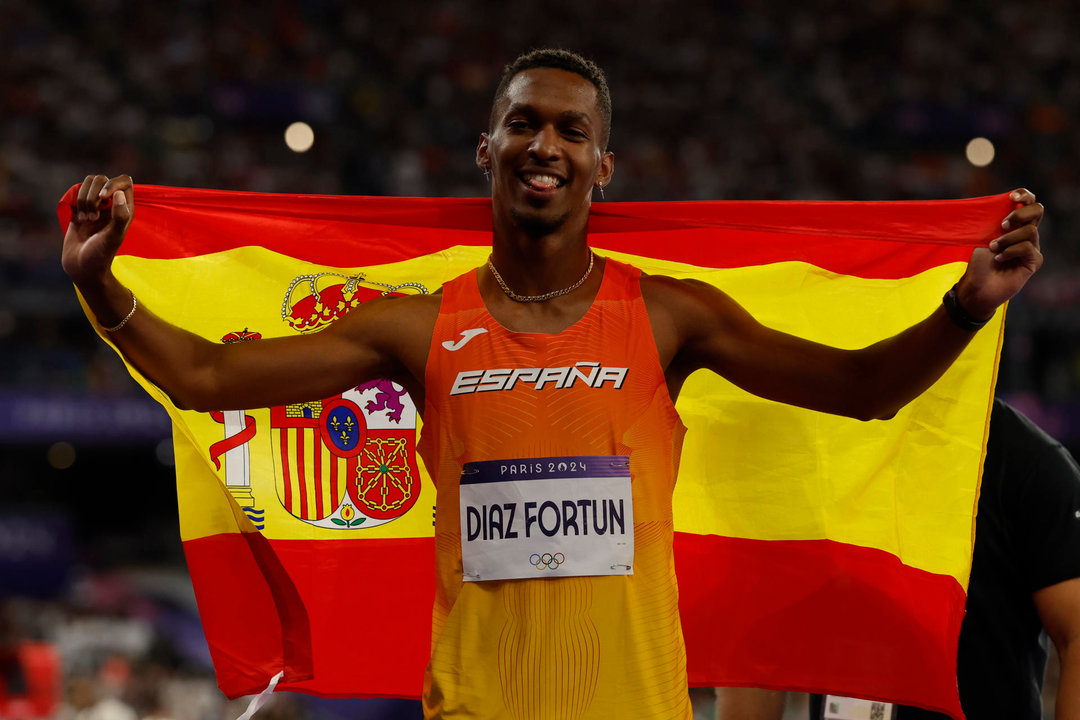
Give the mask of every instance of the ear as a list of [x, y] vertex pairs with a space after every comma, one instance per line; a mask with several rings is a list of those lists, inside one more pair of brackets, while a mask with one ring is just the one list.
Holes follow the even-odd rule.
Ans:
[[489, 138], [487, 133], [481, 133], [476, 152], [476, 164], [481, 170], [489, 172], [491, 165], [488, 146]]
[[614, 171], [614, 153], [608, 151], [604, 151], [601, 156], [600, 167], [597, 174], [596, 183], [606, 188], [610, 184]]

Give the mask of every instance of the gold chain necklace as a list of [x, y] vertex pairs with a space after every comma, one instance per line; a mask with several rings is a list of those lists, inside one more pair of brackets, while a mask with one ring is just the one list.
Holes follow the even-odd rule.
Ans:
[[583, 276], [576, 282], [570, 286], [560, 290], [553, 291], [539, 295], [519, 295], [511, 290], [498, 272], [493, 263], [491, 254], [489, 255], [487, 266], [495, 278], [500, 287], [509, 298], [520, 303], [530, 303], [541, 302], [570, 293], [582, 285], [590, 275], [594, 265], [595, 254], [589, 249], [589, 264]]

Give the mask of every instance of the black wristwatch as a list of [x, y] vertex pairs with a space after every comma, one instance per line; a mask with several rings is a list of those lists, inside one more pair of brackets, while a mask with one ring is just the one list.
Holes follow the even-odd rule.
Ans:
[[954, 284], [944, 295], [942, 301], [947, 314], [954, 324], [965, 331], [974, 332], [986, 325], [993, 316], [984, 320], [977, 320], [970, 315], [962, 306], [959, 301], [957, 294], [957, 284]]

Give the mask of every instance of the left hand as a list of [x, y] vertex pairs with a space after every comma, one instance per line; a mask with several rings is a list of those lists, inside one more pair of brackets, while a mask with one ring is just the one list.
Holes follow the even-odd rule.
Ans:
[[958, 299], [962, 307], [975, 319], [991, 318], [997, 307], [1016, 294], [1044, 262], [1040, 247], [1038, 227], [1044, 213], [1044, 207], [1029, 190], [1021, 188], [1010, 192], [1010, 199], [1021, 205], [1003, 219], [1002, 226], [1005, 233], [989, 243], [988, 248], [976, 248], [973, 252], [966, 271], [958, 285]]

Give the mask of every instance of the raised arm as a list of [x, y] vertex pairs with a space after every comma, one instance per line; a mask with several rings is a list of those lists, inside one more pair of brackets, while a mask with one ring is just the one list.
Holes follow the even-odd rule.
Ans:
[[1002, 221], [1004, 234], [985, 247], [974, 250], [966, 272], [957, 285], [952, 317], [943, 304], [924, 320], [893, 337], [858, 350], [842, 350], [806, 340], [761, 325], [726, 294], [705, 283], [661, 277], [644, 278], [642, 286], [671, 392], [676, 396], [687, 375], [700, 368], [711, 369], [747, 391], [766, 398], [811, 409], [862, 419], [888, 418], [936, 381], [969, 343], [975, 331], [961, 327], [965, 317], [974, 322], [988, 320], [1002, 303], [1015, 295], [1042, 263], [1037, 227], [1044, 210], [1029, 191], [1016, 190], [1011, 198], [1021, 205]]
[[63, 266], [86, 301], [93, 315], [128, 359], [184, 409], [217, 410], [262, 407], [325, 397], [377, 377], [392, 379], [414, 392], [419, 391], [438, 300], [432, 297], [384, 298], [365, 303], [324, 331], [308, 335], [225, 345], [214, 343], [172, 325], [159, 318], [116, 279], [110, 266], [134, 217], [134, 195], [131, 177], [124, 175], [111, 179], [98, 175], [85, 178], [64, 239]]

